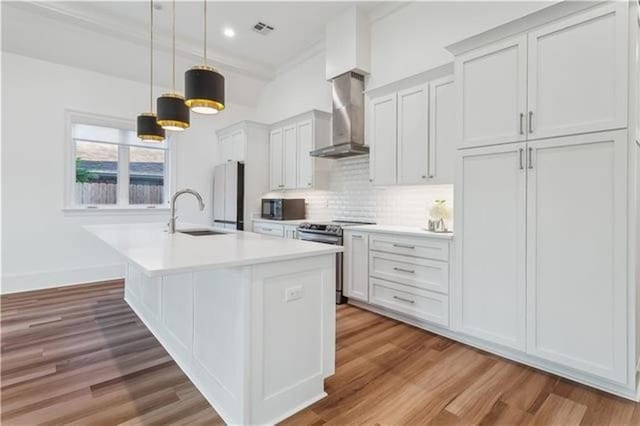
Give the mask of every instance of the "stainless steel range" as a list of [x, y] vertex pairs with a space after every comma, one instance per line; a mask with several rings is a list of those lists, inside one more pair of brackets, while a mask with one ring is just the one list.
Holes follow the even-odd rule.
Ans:
[[[343, 246], [343, 229], [350, 226], [374, 224], [370, 222], [360, 222], [341, 220], [326, 222], [304, 222], [299, 225], [297, 229], [297, 238], [302, 240]], [[347, 300], [343, 293], [343, 254], [339, 252], [336, 256], [336, 304], [342, 304]]]

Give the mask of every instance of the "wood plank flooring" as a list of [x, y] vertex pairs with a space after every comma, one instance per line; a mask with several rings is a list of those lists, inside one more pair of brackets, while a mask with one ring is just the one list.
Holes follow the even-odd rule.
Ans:
[[[62, 424], [223, 424], [221, 419], [124, 302], [122, 280], [2, 296], [0, 321], [1, 367], [1, 420], [3, 425]], [[326, 381], [327, 397], [283, 422], [290, 425], [360, 424], [551, 425], [640, 425], [640, 405], [503, 359], [444, 338], [354, 307], [343, 305], [337, 309], [337, 373]]]

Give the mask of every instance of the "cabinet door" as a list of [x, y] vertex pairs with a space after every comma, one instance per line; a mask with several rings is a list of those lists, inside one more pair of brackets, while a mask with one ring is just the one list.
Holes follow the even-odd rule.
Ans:
[[219, 140], [219, 144], [220, 162], [221, 163], [233, 160], [233, 156], [232, 141], [231, 135], [227, 135], [221, 136]]
[[453, 76], [449, 76], [430, 82], [429, 96], [430, 100], [429, 111], [430, 115], [429, 126], [428, 175], [429, 183], [446, 184], [453, 184], [454, 178], [454, 169], [456, 146], [455, 86]]
[[281, 189], [284, 187], [283, 178], [283, 134], [282, 129], [277, 129], [270, 132], [270, 189], [275, 190]]
[[314, 159], [308, 153], [313, 150], [313, 137], [314, 133], [313, 128], [313, 121], [309, 120], [297, 124], [297, 142], [298, 146], [297, 150], [298, 154], [298, 165], [297, 188], [313, 188], [313, 176], [314, 170], [313, 163]]
[[345, 294], [347, 297], [367, 302], [369, 301], [369, 282], [368, 278], [369, 274], [368, 267], [369, 250], [368, 243], [368, 234], [359, 232], [347, 231], [345, 238], [345, 256], [344, 260], [345, 272]]
[[398, 92], [397, 97], [397, 106], [398, 110], [397, 119], [398, 124], [397, 149], [398, 160], [397, 179], [397, 184], [415, 184], [426, 183], [428, 176], [428, 130], [429, 114], [428, 110], [429, 98], [427, 85], [421, 85], [413, 88]]
[[232, 155], [232, 159], [235, 161], [241, 162], [245, 161], [245, 147], [246, 143], [245, 136], [245, 132], [242, 130], [237, 130], [231, 134]]
[[553, 139], [531, 143], [528, 161], [527, 201], [528, 205], [527, 232], [528, 274], [528, 352], [542, 358], [620, 382], [626, 382], [626, 302], [626, 241], [627, 237], [626, 192], [626, 131], [618, 131]]
[[626, 127], [628, 34], [627, 14], [628, 6], [627, 2], [613, 2], [604, 6], [594, 8], [585, 12], [540, 28], [528, 34], [528, 65], [529, 134], [528, 140]]
[[291, 189], [297, 187], [297, 137], [296, 126], [294, 125], [283, 128], [283, 180], [284, 188]]
[[225, 189], [224, 194], [225, 198], [224, 207], [224, 221], [237, 222], [239, 218], [237, 217], [238, 207], [237, 203], [238, 199], [238, 164], [235, 162], [229, 162], [224, 166], [225, 172]]
[[396, 183], [396, 163], [397, 153], [396, 146], [397, 130], [396, 126], [397, 122], [396, 95], [395, 93], [391, 95], [372, 99], [370, 106], [371, 119], [370, 142], [370, 178], [373, 183], [379, 185], [388, 185]]
[[464, 333], [498, 344], [521, 350], [525, 350], [525, 264], [526, 174], [523, 162], [524, 144], [509, 145], [460, 151], [459, 156], [455, 210], [456, 235], [459, 264], [458, 277], [454, 282], [457, 328]]
[[517, 37], [504, 40], [459, 56], [455, 62], [455, 78], [457, 82], [459, 127], [458, 125], [458, 137], [461, 147], [473, 147], [519, 141], [525, 141], [526, 83], [526, 48], [527, 40], [525, 34]]

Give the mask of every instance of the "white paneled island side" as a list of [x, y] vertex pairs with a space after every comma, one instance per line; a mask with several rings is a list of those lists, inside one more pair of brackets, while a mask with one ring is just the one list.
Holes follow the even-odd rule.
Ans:
[[324, 378], [333, 374], [335, 367], [335, 255], [342, 247], [274, 237], [245, 232], [231, 232], [219, 235], [195, 236], [181, 233], [167, 234], [165, 225], [157, 224], [88, 225], [84, 228], [112, 247], [126, 258], [125, 300], [223, 419], [230, 424], [273, 424], [291, 415], [325, 396]]

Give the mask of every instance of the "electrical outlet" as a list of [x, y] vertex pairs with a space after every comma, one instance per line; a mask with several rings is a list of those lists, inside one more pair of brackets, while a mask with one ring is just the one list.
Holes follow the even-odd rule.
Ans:
[[289, 302], [297, 300], [302, 298], [303, 294], [303, 291], [302, 286], [297, 286], [293, 287], [290, 287], [285, 290], [285, 302]]

